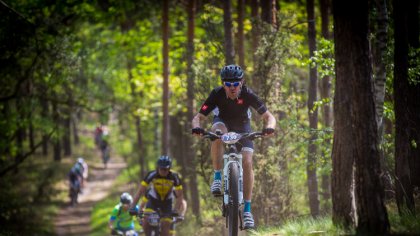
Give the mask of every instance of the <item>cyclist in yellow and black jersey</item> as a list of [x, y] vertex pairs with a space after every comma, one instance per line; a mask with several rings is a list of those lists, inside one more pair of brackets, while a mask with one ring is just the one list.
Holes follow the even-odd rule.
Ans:
[[[175, 205], [174, 210], [181, 214], [182, 214], [183, 204], [183, 194], [181, 181], [177, 173], [171, 171], [172, 161], [168, 156], [161, 156], [157, 162], [157, 169], [148, 173], [142, 182], [140, 187], [134, 197], [132, 205], [134, 207], [143, 195], [147, 194], [146, 198], [148, 199], [145, 211], [153, 210], [157, 212], [158, 208], [162, 214], [174, 212], [172, 206], [175, 198]], [[161, 235], [169, 235], [170, 224], [173, 222], [171, 218], [166, 219], [162, 219], [161, 224]], [[149, 224], [146, 219], [142, 224], [147, 235]]]

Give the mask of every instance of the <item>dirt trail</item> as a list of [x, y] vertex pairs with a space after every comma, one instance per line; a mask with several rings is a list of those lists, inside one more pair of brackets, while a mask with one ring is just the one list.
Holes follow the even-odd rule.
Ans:
[[86, 185], [82, 194], [79, 195], [79, 204], [72, 208], [68, 203], [60, 210], [55, 220], [55, 231], [57, 235], [76, 236], [89, 235], [91, 231], [90, 226], [90, 218], [93, 206], [98, 201], [102, 200], [107, 196], [110, 189], [119, 172], [127, 166], [122, 159], [112, 158], [108, 164], [108, 169], [103, 169], [102, 163], [96, 163], [89, 167], [89, 180]]

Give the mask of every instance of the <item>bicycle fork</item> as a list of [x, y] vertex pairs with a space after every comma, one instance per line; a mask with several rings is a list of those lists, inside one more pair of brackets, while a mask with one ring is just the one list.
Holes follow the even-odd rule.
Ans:
[[[232, 153], [228, 153], [223, 155], [224, 165], [223, 172], [224, 186], [223, 203], [224, 206], [228, 206], [230, 199], [229, 194], [230, 196], [229, 189], [229, 168], [230, 164], [235, 162], [238, 163], [239, 168], [238, 189], [239, 190], [238, 197], [238, 202], [241, 207], [243, 204], [243, 178], [242, 159], [242, 155], [240, 154]], [[225, 217], [225, 210], [224, 208], [223, 214]]]

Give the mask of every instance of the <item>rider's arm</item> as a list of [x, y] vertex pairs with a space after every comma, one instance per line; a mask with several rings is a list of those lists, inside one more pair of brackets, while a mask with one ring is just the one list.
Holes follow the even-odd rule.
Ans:
[[183, 199], [183, 193], [182, 188], [180, 189], [175, 189], [174, 192], [175, 190], [176, 200], [175, 205], [175, 209], [179, 211], [177, 212], [181, 213], [182, 209]]
[[143, 180], [139, 189], [135, 195], [133, 201], [132, 206], [131, 204], [130, 208], [135, 208], [140, 198], [146, 191], [147, 187], [147, 182], [146, 184]]
[[110, 218], [109, 222], [108, 223], [108, 227], [112, 230], [114, 227], [113, 226], [115, 219]]
[[272, 113], [267, 110], [266, 112], [261, 115], [261, 116], [265, 123], [265, 128], [270, 128], [275, 129], [276, 125], [276, 120], [274, 116], [273, 117]]
[[118, 207], [114, 207], [114, 209], [112, 211], [110, 218], [108, 222], [108, 227], [112, 230], [114, 227], [114, 223], [117, 218], [118, 212], [119, 207], [118, 209]]
[[202, 125], [200, 125], [202, 121], [206, 119], [206, 116], [200, 113], [197, 113], [194, 117], [192, 121], [192, 128], [202, 127], [200, 126]]

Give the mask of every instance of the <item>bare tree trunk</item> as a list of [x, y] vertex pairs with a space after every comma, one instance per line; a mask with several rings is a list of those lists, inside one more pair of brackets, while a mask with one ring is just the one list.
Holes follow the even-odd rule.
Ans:
[[[188, 0], [188, 24], [187, 47], [187, 98], [188, 96], [187, 105], [187, 121], [186, 125], [185, 130], [189, 130], [191, 126], [191, 120], [193, 119], [194, 103], [194, 86], [195, 76], [193, 68], [194, 60], [194, 43], [195, 31], [194, 33], [195, 24], [196, 0]], [[188, 132], [185, 138], [185, 143], [184, 147], [186, 147], [185, 154], [179, 157], [184, 159], [184, 164], [183, 168], [187, 169], [189, 180], [189, 188], [191, 195], [192, 209], [193, 213], [196, 217], [200, 217], [200, 201], [198, 192], [197, 175], [195, 167], [193, 149], [191, 148], [192, 144], [191, 136]]]
[[[45, 118], [49, 117], [49, 110], [48, 101], [44, 99], [40, 99], [41, 107], [41, 116]], [[48, 155], [48, 143], [49, 139], [47, 135], [44, 132], [42, 135], [42, 153], [44, 156]]]
[[349, 227], [355, 224], [355, 209], [353, 203], [353, 195], [354, 189], [352, 185], [353, 176], [354, 154], [354, 142], [351, 135], [352, 125], [348, 117], [351, 112], [351, 97], [348, 91], [350, 87], [350, 80], [345, 77], [352, 73], [352, 68], [348, 67], [348, 60], [347, 55], [351, 54], [351, 49], [346, 45], [351, 33], [345, 26], [347, 19], [343, 19], [338, 13], [336, 9], [340, 3], [337, 1], [333, 1], [335, 56], [336, 63], [335, 67], [336, 75], [336, 83], [335, 88], [333, 109], [334, 117], [334, 131], [332, 157], [332, 180], [331, 184], [332, 202], [332, 210], [333, 222], [336, 224], [342, 224], [347, 227]]
[[169, 141], [170, 135], [169, 128], [170, 130], [169, 109], [169, 46], [168, 42], [169, 38], [169, 0], [164, 0], [162, 16], [163, 20], [162, 25], [163, 55], [163, 93], [162, 97], [163, 111], [162, 139], [162, 149], [161, 151], [162, 155], [169, 155]]
[[[252, 32], [251, 30], [252, 36], [252, 46], [253, 64], [254, 72], [258, 64], [258, 57], [256, 54], [258, 48], [260, 32], [258, 23], [260, 22], [259, 17], [259, 7], [258, 0], [250, 0], [251, 13], [252, 25]], [[258, 80], [254, 75], [252, 80], [250, 80], [250, 83], [252, 87], [256, 92], [258, 94], [260, 90], [259, 87], [259, 82]]]
[[[308, 113], [309, 119], [310, 135], [308, 147], [307, 168], [307, 183], [309, 200], [309, 204], [312, 216], [315, 217], [319, 215], [318, 183], [317, 178], [317, 165], [316, 163], [317, 147], [315, 143], [317, 136], [318, 110], [314, 106], [314, 104], [317, 99], [317, 67], [310, 67], [309, 79], [308, 100]], [[307, 0], [307, 10], [308, 30], [309, 52], [310, 57], [313, 57], [316, 49], [316, 36], [315, 25], [314, 4], [314, 0]]]
[[408, 74], [409, 60], [408, 55], [409, 51], [408, 42], [408, 16], [407, 14], [409, 6], [406, 1], [393, 1], [394, 17], [394, 38], [395, 42], [394, 65], [394, 79], [395, 123], [395, 163], [396, 185], [396, 199], [400, 215], [406, 209], [413, 213], [415, 212], [415, 204], [413, 194], [413, 188], [411, 180], [411, 173], [409, 160], [411, 147], [410, 132], [411, 125], [410, 122], [410, 107], [406, 105], [410, 103], [410, 87]]
[[78, 128], [78, 118], [80, 115], [80, 111], [78, 112], [72, 116], [71, 122], [72, 120], [73, 134], [73, 140], [75, 145], [78, 145], [80, 142]]
[[32, 120], [32, 116], [29, 117], [31, 117], [29, 121], [29, 146], [31, 150], [34, 149], [34, 129]]
[[[420, 79], [418, 74], [409, 76], [410, 81], [416, 80], [418, 83], [410, 83], [409, 94], [410, 99], [408, 105], [410, 110], [409, 114], [411, 123], [410, 126], [410, 143], [415, 143], [418, 145], [411, 145], [410, 155], [409, 159], [410, 165], [411, 182], [414, 187], [420, 188], [420, 125]], [[409, 53], [409, 67], [412, 69], [420, 67], [419, 62], [420, 55], [418, 54], [420, 46], [419, 37], [420, 33], [419, 18], [419, 6], [420, 2], [418, 1], [408, 1], [409, 6], [407, 11], [408, 19], [407, 23], [408, 31], [408, 43], [412, 53]], [[413, 52], [417, 49], [417, 53]]]
[[[54, 100], [52, 103], [53, 120], [57, 131], [57, 136], [53, 138], [53, 155], [54, 161], [58, 161], [57, 162], [61, 161], [61, 146], [60, 141], [61, 133], [58, 127], [60, 126], [60, 116], [59, 116], [57, 103]], [[54, 97], [56, 97], [56, 96], [54, 93]]]
[[71, 133], [71, 129], [70, 110], [71, 109], [68, 108], [64, 109], [65, 113], [65, 117], [61, 119], [62, 121], [62, 125], [64, 129], [64, 135], [63, 133], [62, 138], [63, 146], [64, 156], [69, 156], [72, 154], [71, 145], [71, 139], [70, 141]]
[[[350, 119], [351, 134], [355, 161], [355, 180], [357, 215], [357, 233], [362, 234], [385, 235], [389, 232], [389, 224], [386, 210], [383, 200], [383, 190], [380, 178], [379, 153], [378, 149], [377, 128], [375, 116], [375, 107], [373, 89], [372, 71], [370, 65], [368, 34], [368, 2], [360, 0], [350, 2], [334, 1], [334, 33], [336, 45], [336, 53], [337, 81], [348, 80], [350, 83], [345, 94], [350, 97], [350, 111], [347, 115], [347, 119]], [[342, 74], [338, 68], [346, 67], [352, 73]], [[360, 14], [354, 15], [355, 10]], [[350, 53], [346, 54], [348, 49]], [[348, 48], [343, 50], [344, 47]]]
[[224, 45], [225, 49], [225, 62], [227, 65], [236, 63], [235, 62], [235, 54], [234, 49], [233, 38], [232, 33], [233, 35], [233, 29], [231, 11], [231, 0], [225, 0], [223, 1], [224, 13], [224, 37], [225, 41]]
[[[371, 3], [376, 3], [375, 6], [377, 12], [377, 16], [374, 20], [372, 26], [377, 26], [374, 32], [376, 36], [372, 45], [373, 64], [374, 72], [375, 105], [376, 111], [376, 118], [378, 130], [378, 138], [380, 146], [382, 146], [384, 125], [383, 118], [385, 93], [386, 73], [386, 58], [387, 48], [388, 18], [387, 11], [386, 0], [377, 0]], [[382, 181], [386, 190], [391, 190], [392, 186], [390, 176], [386, 167], [386, 162], [383, 150], [380, 148], [380, 162], [382, 174]]]
[[[326, 174], [325, 171], [322, 175], [321, 184], [322, 194], [321, 192], [322, 202], [321, 208], [323, 213], [327, 213], [330, 212], [331, 207], [329, 203], [330, 202], [331, 194], [330, 190], [331, 186], [331, 173], [328, 171]], [[331, 39], [329, 29], [330, 21], [329, 23], [330, 11], [330, 0], [320, 0], [321, 16], [321, 25], [322, 37], [327, 40]], [[321, 87], [320, 91], [322, 100], [331, 99], [331, 76], [324, 76], [321, 81]], [[330, 130], [332, 126], [332, 116], [331, 107], [330, 103], [327, 103], [322, 106], [322, 113], [324, 129], [326, 130]], [[330, 147], [332, 141], [328, 138], [323, 145]], [[329, 157], [324, 157], [325, 161], [329, 159]], [[329, 131], [326, 132], [330, 133]]]
[[238, 17], [237, 21], [238, 25], [238, 41], [237, 39], [238, 50], [239, 66], [241, 66], [244, 70], [245, 68], [245, 59], [244, 40], [245, 40], [244, 35], [244, 25], [243, 23], [245, 11], [245, 0], [238, 0]]

